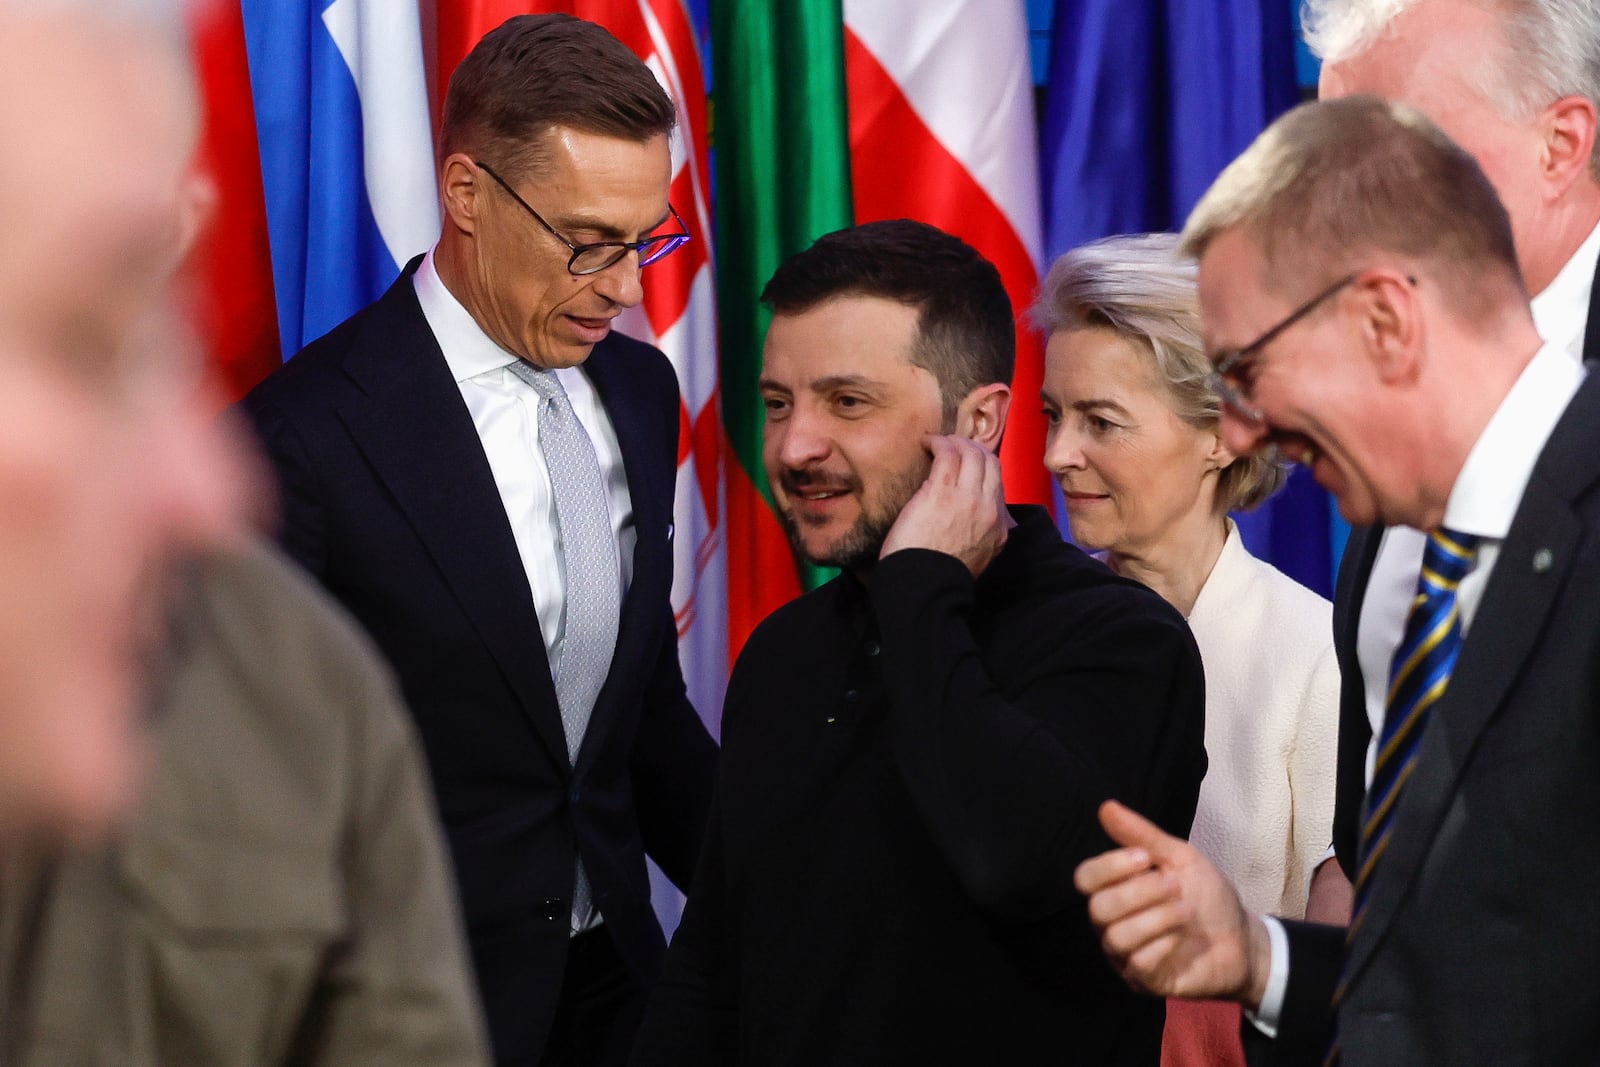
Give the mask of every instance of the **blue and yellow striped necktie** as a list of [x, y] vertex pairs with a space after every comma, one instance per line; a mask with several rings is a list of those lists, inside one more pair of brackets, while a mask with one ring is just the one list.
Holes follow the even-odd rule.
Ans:
[[[1365, 914], [1374, 872], [1388, 844], [1398, 798], [1411, 773], [1430, 712], [1447, 687], [1464, 639], [1457, 599], [1457, 589], [1476, 561], [1479, 537], [1442, 528], [1429, 536], [1418, 582], [1402, 638], [1392, 661], [1386, 707], [1371, 784], [1366, 795], [1360, 841], [1360, 862], [1354, 887], [1354, 904], [1346, 943], [1352, 942]], [[1335, 992], [1333, 1004], [1336, 1009], [1346, 993], [1348, 972]], [[1336, 1064], [1340, 1055], [1336, 1041], [1325, 1064]]]
[[1393, 657], [1385, 714], [1361, 829], [1360, 867], [1356, 879], [1352, 929], [1361, 922], [1375, 866], [1387, 846], [1397, 800], [1413, 768], [1420, 740], [1432, 709], [1446, 689], [1461, 648], [1463, 634], [1457, 602], [1457, 587], [1475, 563], [1479, 538], [1441, 528], [1429, 536], [1416, 591], [1401, 642]]

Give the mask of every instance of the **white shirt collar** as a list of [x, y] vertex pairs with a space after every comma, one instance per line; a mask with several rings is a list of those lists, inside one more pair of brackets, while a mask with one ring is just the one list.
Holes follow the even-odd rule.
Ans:
[[1531, 304], [1535, 325], [1542, 339], [1567, 353], [1574, 360], [1581, 361], [1596, 265], [1600, 258], [1600, 224], [1597, 225], [1549, 285], [1532, 299]]
[[1495, 412], [1471, 450], [1453, 486], [1446, 507], [1444, 527], [1496, 540], [1505, 538], [1534, 467], [1550, 435], [1586, 375], [1586, 369], [1555, 344], [1546, 343], [1524, 369]]
[[488, 336], [441, 280], [434, 265], [434, 251], [430, 250], [414, 274], [414, 285], [424, 316], [433, 332], [455, 381], [459, 384], [482, 374], [509, 366], [519, 358], [503, 349]]

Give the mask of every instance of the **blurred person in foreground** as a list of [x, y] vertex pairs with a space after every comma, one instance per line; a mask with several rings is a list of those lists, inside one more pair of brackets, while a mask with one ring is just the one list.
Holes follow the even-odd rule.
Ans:
[[[386, 672], [357, 633], [300, 574], [241, 536], [240, 512], [254, 483], [213, 414], [216, 400], [196, 391], [198, 354], [167, 305], [174, 272], [198, 223], [199, 194], [188, 172], [196, 120], [181, 10], [174, 3], [0, 1], [0, 133], [19, 150], [0, 160], [0, 206], [10, 240], [0, 254], [0, 359], [6, 362], [2, 403], [32, 402], [4, 419], [5, 569], [31, 577], [27, 657], [6, 646], [8, 686], [31, 670], [51, 685], [34, 696], [79, 759], [4, 747], [6, 761], [33, 759], [71, 787], [50, 798], [60, 819], [13, 830], [0, 849], [0, 1060], [9, 1066], [194, 1067], [358, 1064], [479, 1067], [488, 1059], [440, 834], [419, 752]], [[94, 844], [62, 840], [62, 827], [101, 826], [132, 778], [127, 751], [136, 738], [149, 744], [138, 801]], [[102, 649], [102, 629], [116, 626], [115, 658]], [[149, 686], [136, 679], [136, 660], [151, 667]], [[115, 180], [98, 180], [113, 159]]]
[[[1198, 257], [1203, 335], [1223, 400], [1223, 440], [1238, 456], [1269, 448], [1308, 466], [1353, 524], [1404, 524], [1429, 534], [1403, 633], [1387, 648], [1388, 698], [1376, 722], [1359, 701], [1342, 703], [1335, 842], [1342, 863], [1357, 873], [1349, 927], [1303, 924], [1254, 913], [1203, 854], [1118, 805], [1106, 805], [1101, 820], [1122, 848], [1086, 862], [1076, 873], [1110, 959], [1134, 985], [1167, 995], [1235, 998], [1254, 1014], [1244, 1036], [1265, 1064], [1596, 1063], [1600, 989], [1592, 979], [1600, 938], [1600, 599], [1600, 389], [1560, 347], [1541, 342], [1527, 302], [1506, 212], [1475, 160], [1413, 108], [1359, 96], [1299, 107], [1273, 124], [1212, 186], [1187, 223], [1182, 248]], [[1346, 610], [1360, 611], [1359, 585]]]
[[97, 834], [129, 803], [141, 763], [139, 717], [145, 663], [159, 639], [162, 596], [178, 555], [240, 540], [249, 488], [242, 451], [225, 426], [212, 422], [220, 401], [200, 379], [200, 363], [190, 347], [147, 344], [166, 301], [167, 280], [199, 222], [201, 196], [186, 173], [197, 120], [176, 37], [159, 41], [136, 3], [3, 0], [0, 5], [0, 217], [7, 240], [0, 248], [0, 838], [32, 827]]
[[[1220, 399], [1207, 383], [1210, 367], [1201, 348], [1194, 266], [1177, 258], [1175, 234], [1108, 238], [1070, 251], [1052, 266], [1032, 315], [1048, 336], [1042, 395], [1048, 422], [1045, 462], [1061, 485], [1074, 542], [1103, 552], [1112, 571], [1148, 584], [1187, 618], [1205, 663], [1207, 771], [1189, 839], [1232, 881], [1248, 909], [1303, 918], [1314, 869], [1325, 863], [1329, 879], [1344, 877], [1326, 853], [1333, 820], [1339, 678], [1332, 642], [1330, 603], [1248, 552], [1228, 512], [1259, 506], [1283, 483], [1282, 463], [1262, 455], [1236, 457], [1221, 440]], [[1232, 1003], [1172, 1001], [1168, 1006], [1163, 1063], [1202, 1065], [1243, 1063], [1238, 1010]]]
[[962, 241], [922, 223], [898, 219], [830, 233], [780, 267], [762, 293], [774, 313], [764, 347], [765, 459], [769, 480], [797, 552], [843, 574], [767, 618], [740, 654], [727, 695], [719, 795], [685, 914], [634, 1055], [638, 1065], [796, 1064], [1158, 1063], [1162, 1003], [1129, 992], [1103, 962], [1070, 877], [1075, 863], [1105, 847], [1094, 811], [1108, 795], [1148, 809], [1171, 834], [1187, 833], [1205, 766], [1201, 667], [1192, 637], [1170, 605], [1065, 544], [1043, 508], [1005, 505], [996, 450], [1006, 424], [1015, 347], [1013, 313], [996, 269]]

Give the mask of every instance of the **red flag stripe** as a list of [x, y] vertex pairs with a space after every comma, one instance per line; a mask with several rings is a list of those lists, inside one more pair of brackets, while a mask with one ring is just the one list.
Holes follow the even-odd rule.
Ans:
[[[855, 215], [858, 222], [913, 216], [965, 239], [997, 267], [1018, 316], [1032, 304], [1038, 284], [1037, 268], [1022, 241], [1000, 208], [919, 118], [897, 83], [847, 26], [845, 40], [850, 116], [851, 162]], [[1042, 381], [1043, 351], [1036, 333], [1019, 322], [1017, 364], [1012, 384], [1014, 399], [1001, 455], [1008, 497], [1013, 501], [1049, 504], [1053, 498], [1051, 483], [1042, 462], [1045, 424], [1037, 402]]]

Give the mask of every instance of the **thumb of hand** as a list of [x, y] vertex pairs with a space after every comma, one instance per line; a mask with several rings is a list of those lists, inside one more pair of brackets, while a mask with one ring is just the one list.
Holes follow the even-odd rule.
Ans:
[[1099, 807], [1099, 820], [1109, 837], [1120, 846], [1144, 849], [1153, 861], [1159, 862], [1170, 856], [1171, 846], [1176, 840], [1151, 822], [1117, 801], [1108, 800]]

